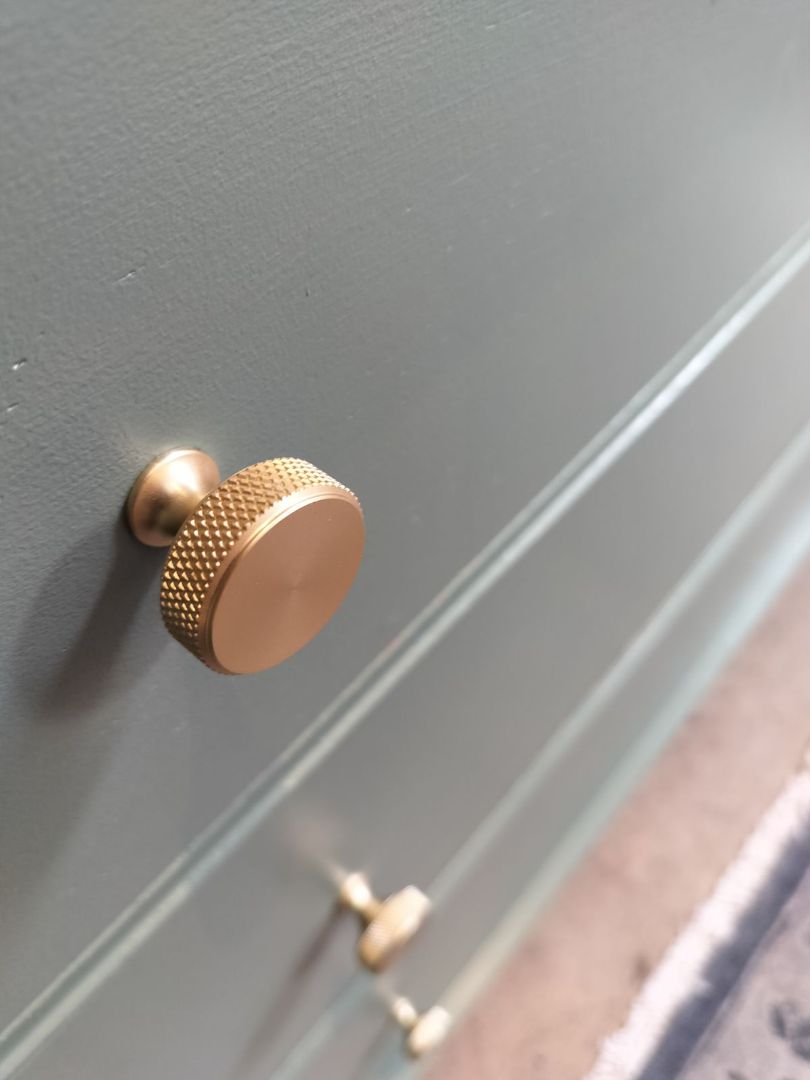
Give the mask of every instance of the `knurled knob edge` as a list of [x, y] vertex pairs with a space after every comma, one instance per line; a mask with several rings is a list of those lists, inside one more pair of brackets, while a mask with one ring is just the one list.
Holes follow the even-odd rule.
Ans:
[[293, 458], [277, 458], [251, 465], [231, 476], [206, 496], [182, 526], [168, 554], [161, 583], [160, 604], [164, 625], [175, 638], [210, 668], [224, 673], [200, 635], [204, 625], [207, 606], [215, 592], [223, 571], [238, 547], [261, 520], [283, 513], [291, 500], [305, 492], [314, 494], [340, 494], [360, 504], [351, 490], [308, 462]]

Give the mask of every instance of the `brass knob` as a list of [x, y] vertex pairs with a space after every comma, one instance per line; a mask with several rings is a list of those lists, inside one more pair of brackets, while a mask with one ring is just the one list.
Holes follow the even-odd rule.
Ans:
[[364, 925], [357, 946], [358, 957], [365, 967], [374, 972], [382, 971], [391, 964], [424, 924], [431, 907], [428, 897], [415, 886], [410, 885], [384, 899], [380, 899], [374, 895], [366, 878], [362, 873], [356, 872], [348, 875], [342, 882], [339, 895], [343, 905], [359, 915]]
[[200, 450], [175, 449], [154, 460], [138, 477], [128, 498], [127, 515], [133, 534], [146, 545], [170, 547], [162, 577], [160, 601], [163, 620], [170, 633], [195, 656], [217, 672], [246, 675], [275, 666], [302, 648], [323, 628], [345, 598], [358, 569], [364, 545], [364, 521], [359, 501], [351, 491], [308, 462], [293, 458], [277, 458], [249, 466], [222, 482], [215, 462]]
[[439, 1047], [444, 1040], [450, 1028], [451, 1022], [450, 1014], [441, 1006], [433, 1006], [420, 1014], [410, 1000], [404, 997], [396, 997], [391, 1005], [391, 1015], [405, 1033], [405, 1046], [409, 1055], [416, 1059], [423, 1057]]

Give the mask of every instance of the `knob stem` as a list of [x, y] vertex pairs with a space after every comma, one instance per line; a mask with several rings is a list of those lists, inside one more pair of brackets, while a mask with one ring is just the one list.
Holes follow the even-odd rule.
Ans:
[[128, 523], [135, 537], [148, 546], [161, 547], [170, 545], [187, 519], [203, 499], [220, 481], [219, 468], [211, 457], [198, 449], [176, 448], [161, 455], [150, 463], [139, 475], [129, 493], [126, 510]]

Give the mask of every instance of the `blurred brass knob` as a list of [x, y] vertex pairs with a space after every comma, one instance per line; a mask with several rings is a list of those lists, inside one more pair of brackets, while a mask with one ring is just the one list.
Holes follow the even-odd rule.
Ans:
[[408, 886], [384, 899], [377, 898], [373, 893], [365, 876], [360, 873], [352, 873], [345, 878], [340, 887], [340, 899], [344, 906], [357, 913], [365, 925], [357, 944], [358, 957], [365, 967], [374, 972], [382, 971], [391, 964], [424, 924], [431, 907], [428, 897], [415, 886]]
[[391, 1012], [394, 1019], [405, 1032], [405, 1046], [409, 1055], [417, 1060], [438, 1048], [444, 1040], [450, 1028], [451, 1022], [450, 1014], [441, 1006], [434, 1006], [419, 1014], [409, 998], [399, 997], [392, 1002]]
[[154, 460], [138, 477], [129, 495], [126, 514], [136, 538], [152, 546], [171, 545], [162, 576], [160, 602], [164, 623], [172, 635], [201, 661], [222, 674], [251, 674], [277, 665], [307, 644], [325, 625], [343, 601], [356, 575], [363, 551], [365, 531], [361, 506], [354, 493], [309, 463], [295, 458], [277, 458], [249, 466], [222, 482], [215, 462], [200, 450], [175, 449]]

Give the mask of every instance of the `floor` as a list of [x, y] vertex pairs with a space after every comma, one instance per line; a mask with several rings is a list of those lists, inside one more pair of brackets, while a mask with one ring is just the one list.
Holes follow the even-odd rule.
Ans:
[[810, 763], [810, 564], [798, 574], [677, 735], [650, 774], [543, 915], [525, 942], [457, 1029], [428, 1074], [431, 1080], [583, 1080], [596, 1062], [605, 1039], [623, 1025], [642, 985], [694, 912], [707, 897], [789, 779]]
[[667, 1040], [646, 1072], [648, 1077], [675, 1075], [681, 1080], [771, 1080], [810, 1080], [810, 995], [807, 990], [810, 966], [810, 874], [806, 869], [808, 861], [808, 842], [805, 834], [801, 859], [804, 874], [756, 950], [749, 958], [739, 978], [698, 1041], [691, 1039], [692, 1047], [684, 1039]]

